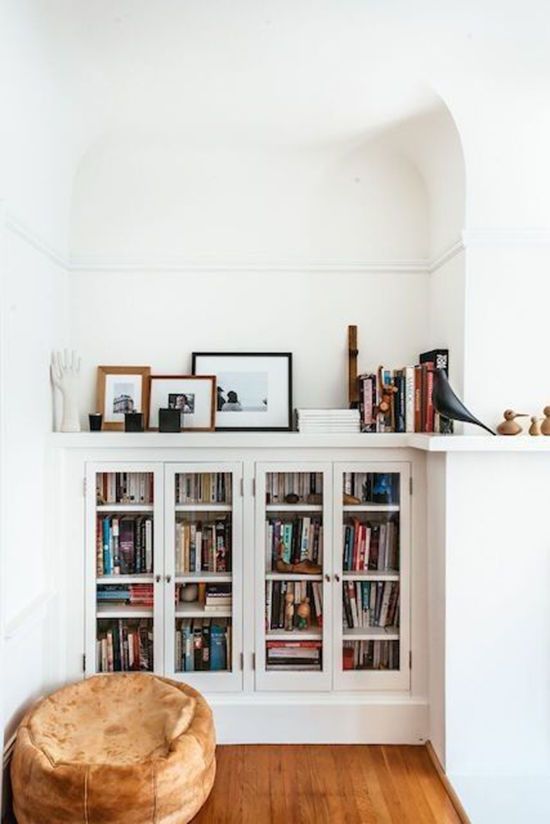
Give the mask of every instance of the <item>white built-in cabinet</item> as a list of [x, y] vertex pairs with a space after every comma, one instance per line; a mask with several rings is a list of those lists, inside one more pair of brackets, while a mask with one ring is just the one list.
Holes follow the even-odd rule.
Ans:
[[247, 473], [241, 461], [158, 462], [105, 461], [86, 464], [86, 674], [123, 669], [143, 669], [187, 682], [206, 693], [238, 693], [244, 689], [243, 662], [253, 661], [253, 689], [259, 693], [408, 690], [410, 686], [411, 564], [410, 463], [403, 461], [257, 461]]

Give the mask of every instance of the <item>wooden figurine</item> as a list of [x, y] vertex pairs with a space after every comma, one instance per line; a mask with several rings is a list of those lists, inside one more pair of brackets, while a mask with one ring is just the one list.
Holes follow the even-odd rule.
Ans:
[[498, 434], [503, 435], [518, 435], [523, 431], [521, 425], [514, 420], [518, 417], [528, 417], [527, 413], [517, 413], [510, 409], [506, 409], [503, 414], [504, 420], [498, 425], [497, 430]]
[[295, 493], [288, 493], [285, 497], [284, 499], [286, 503], [290, 504], [294, 504], [298, 503], [300, 499], [298, 495]]
[[537, 416], [532, 416], [530, 420], [531, 420], [531, 424], [528, 431], [530, 436], [537, 436], [541, 435], [541, 427], [540, 420]]
[[298, 628], [302, 630], [308, 629], [310, 624], [311, 610], [310, 603], [310, 599], [306, 596], [297, 607], [297, 613], [298, 621], [297, 619]]
[[348, 325], [348, 396], [350, 409], [358, 409], [359, 399], [358, 368], [357, 363], [358, 352], [357, 343], [357, 325]]
[[343, 493], [343, 502], [344, 506], [357, 505], [361, 504], [361, 499], [348, 493]]
[[546, 406], [543, 411], [545, 416], [541, 426], [541, 431], [542, 435], [550, 435], [550, 406]]
[[294, 595], [292, 592], [288, 592], [285, 596], [285, 627], [284, 627], [286, 631], [292, 631], [294, 628], [294, 615], [295, 611], [294, 602]]
[[381, 394], [381, 399], [377, 406], [375, 411], [377, 416], [383, 416], [390, 415], [392, 428], [395, 426], [393, 397], [398, 391], [396, 386], [392, 383], [384, 383], [384, 372], [383, 367], [379, 367], [378, 373], [379, 377], [379, 383]]

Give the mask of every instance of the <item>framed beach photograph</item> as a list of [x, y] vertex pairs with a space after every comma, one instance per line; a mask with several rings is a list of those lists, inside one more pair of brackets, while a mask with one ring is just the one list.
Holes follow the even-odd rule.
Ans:
[[103, 430], [123, 430], [125, 412], [143, 412], [146, 423], [149, 406], [149, 386], [150, 366], [98, 366], [97, 373], [97, 411], [103, 413]]
[[215, 424], [215, 412], [216, 380], [214, 374], [197, 376], [193, 375], [152, 375], [150, 380], [149, 429], [155, 430], [159, 429], [159, 409], [178, 409], [181, 414], [181, 425], [183, 431], [213, 431]]
[[195, 375], [207, 374], [215, 375], [217, 383], [216, 398], [216, 430], [237, 430], [290, 431], [292, 421], [292, 353], [244, 353], [194, 352], [192, 358], [192, 368]]

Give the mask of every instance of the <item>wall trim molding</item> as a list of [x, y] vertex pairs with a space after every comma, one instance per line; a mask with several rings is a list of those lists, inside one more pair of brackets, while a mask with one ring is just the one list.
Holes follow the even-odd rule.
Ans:
[[37, 233], [21, 221], [8, 211], [5, 214], [5, 224], [6, 228], [15, 234], [37, 251], [42, 254], [55, 264], [67, 270], [70, 270], [70, 262], [68, 258], [52, 246]]
[[494, 245], [498, 246], [521, 245], [550, 245], [550, 228], [536, 227], [494, 227], [492, 228], [480, 228], [464, 229], [462, 233], [462, 240], [465, 247]]
[[438, 256], [434, 258], [429, 262], [428, 269], [429, 274], [435, 273], [447, 263], [459, 254], [465, 251], [465, 246], [463, 240], [461, 239], [453, 244]]
[[248, 262], [223, 264], [219, 263], [195, 263], [184, 261], [145, 261], [127, 262], [87, 261], [80, 259], [70, 261], [69, 267], [71, 272], [168, 272], [188, 274], [203, 273], [291, 273], [299, 272], [310, 273], [426, 273], [430, 261], [421, 259], [413, 260], [355, 262], [332, 262], [328, 263], [314, 262], [290, 263], [268, 262], [254, 263]]
[[432, 259], [425, 258], [394, 260], [342, 262], [336, 261], [326, 262], [314, 261], [292, 262], [287, 261], [259, 262], [245, 261], [232, 263], [206, 262], [195, 262], [183, 259], [164, 260], [158, 259], [127, 261], [118, 259], [75, 257], [65, 255], [45, 240], [36, 232], [13, 214], [5, 210], [4, 226], [55, 264], [70, 273], [89, 272], [105, 273], [158, 272], [190, 274], [211, 273], [265, 273], [270, 274], [293, 273], [420, 274], [433, 274], [459, 254], [472, 247], [487, 246], [550, 245], [550, 228], [535, 227], [527, 228], [512, 227], [464, 229], [460, 238]]

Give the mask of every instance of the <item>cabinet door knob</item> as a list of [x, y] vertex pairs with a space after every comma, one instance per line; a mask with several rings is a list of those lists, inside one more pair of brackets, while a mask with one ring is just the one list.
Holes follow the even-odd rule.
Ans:
[[334, 575], [335, 581], [339, 583], [340, 582], [340, 578], [339, 574], [336, 574]]
[[330, 575], [326, 573], [325, 574], [325, 580], [326, 582], [330, 582], [331, 578], [330, 580]]
[[161, 579], [161, 575], [160, 574], [156, 574], [158, 575], [155, 575], [155, 579], [156, 583], [160, 583]]
[[166, 583], [170, 583], [172, 579], [172, 576], [170, 575], [166, 575], [165, 579], [166, 581]]

